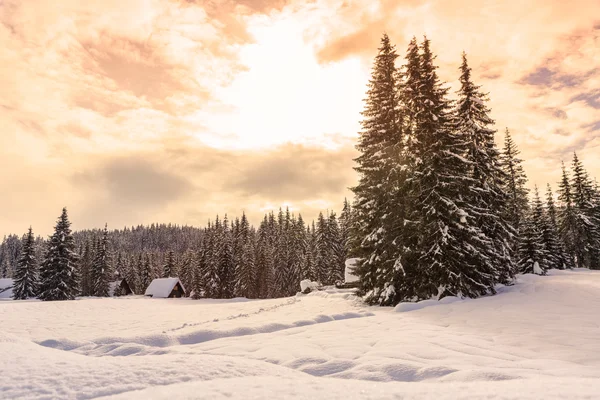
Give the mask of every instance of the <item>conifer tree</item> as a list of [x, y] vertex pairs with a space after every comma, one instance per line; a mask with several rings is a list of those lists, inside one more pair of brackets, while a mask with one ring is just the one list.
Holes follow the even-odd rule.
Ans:
[[345, 197], [339, 220], [340, 238], [342, 246], [341, 250], [343, 253], [344, 262], [349, 257], [350, 251], [350, 234], [352, 222], [352, 209], [350, 204]]
[[81, 256], [79, 260], [79, 268], [81, 280], [80, 279], [81, 289], [81, 296], [92, 296], [92, 276], [91, 278], [93, 262], [95, 258], [95, 247], [91, 247], [89, 238], [85, 243]]
[[218, 298], [228, 299], [233, 297], [235, 267], [233, 257], [233, 244], [227, 215], [226, 214], [220, 227], [216, 232], [217, 236], [216, 239], [218, 244], [217, 251], [217, 268], [219, 293]]
[[510, 134], [509, 130], [506, 128], [504, 147], [502, 155], [502, 167], [507, 177], [505, 190], [509, 195], [506, 218], [511, 225], [519, 232], [521, 221], [528, 210], [528, 191], [526, 187], [527, 179], [522, 164], [522, 160], [518, 157], [520, 153]]
[[204, 297], [213, 298], [219, 298], [219, 284], [220, 286], [218, 264], [218, 237], [217, 233], [221, 228], [221, 223], [218, 216], [217, 217], [214, 224], [209, 224], [209, 225], [205, 232], [200, 258], [201, 262], [199, 269], [201, 273], [201, 282], [202, 284]]
[[412, 178], [415, 203], [413, 218], [418, 221], [417, 262], [418, 274], [406, 293], [398, 293], [397, 287], [391, 287], [385, 297], [397, 303], [397, 296], [423, 298], [452, 296], [465, 297], [474, 297], [493, 292], [498, 273], [491, 262], [488, 250], [492, 244], [478, 227], [474, 218], [475, 212], [464, 196], [474, 184], [473, 179], [468, 174], [470, 163], [463, 157], [467, 149], [467, 138], [454, 130], [450, 103], [447, 99], [447, 89], [443, 87], [437, 75], [429, 41], [426, 37], [421, 47], [422, 100], [415, 121], [415, 143], [413, 151], [417, 160]]
[[129, 283], [126, 277], [126, 272], [127, 268], [126, 267], [124, 257], [120, 251], [117, 255], [117, 260], [113, 269], [113, 276], [111, 280], [110, 279], [111, 283], [115, 284], [112, 295], [116, 297], [120, 296], [125, 295], [122, 289], [122, 285], [121, 285], [123, 278]]
[[330, 266], [334, 263], [332, 250], [328, 243], [329, 233], [329, 225], [322, 212], [319, 214], [316, 226], [316, 248], [317, 252], [316, 261], [316, 280], [323, 284], [329, 284], [329, 272]]
[[338, 282], [343, 282], [344, 278], [344, 272], [346, 255], [344, 251], [343, 241], [336, 216], [335, 212], [331, 212], [328, 219], [327, 238], [326, 242], [331, 252], [331, 257], [332, 261], [329, 267], [328, 276], [328, 280], [330, 284], [334, 284]]
[[8, 278], [9, 274], [9, 268], [10, 270], [8, 258], [3, 258], [1, 262], [0, 263], [0, 277], [3, 278]]
[[307, 279], [311, 281], [317, 281], [317, 245], [315, 225], [313, 220], [311, 226], [307, 227], [306, 236], [306, 247], [307, 245], [306, 255], [305, 270], [301, 277], [301, 280]]
[[473, 180], [473, 184], [469, 187], [468, 198], [474, 218], [474, 222], [491, 241], [494, 247], [485, 250], [498, 274], [497, 278], [499, 282], [506, 284], [510, 282], [515, 272], [515, 268], [511, 255], [514, 251], [511, 247], [515, 233], [513, 226], [504, 219], [509, 202], [509, 197], [505, 189], [507, 176], [501, 167], [500, 153], [496, 146], [494, 138], [496, 132], [493, 128], [494, 122], [489, 115], [491, 111], [487, 104], [489, 100], [488, 95], [482, 92], [480, 87], [473, 83], [471, 74], [472, 70], [468, 65], [466, 54], [463, 51], [460, 78], [461, 87], [458, 93], [455, 124], [458, 132], [467, 143], [467, 149], [466, 158], [469, 162], [469, 173]]
[[22, 300], [35, 297], [38, 293], [39, 277], [38, 267], [35, 256], [35, 242], [31, 226], [25, 238], [21, 253], [15, 272], [13, 290], [13, 299], [18, 300]]
[[557, 211], [551, 186], [548, 183], [547, 187], [546, 202], [546, 217], [543, 235], [545, 245], [551, 259], [552, 263], [549, 267], [558, 269], [573, 268], [572, 258], [567, 255], [563, 242], [560, 237], [559, 232]]
[[163, 267], [162, 276], [163, 278], [167, 278], [171, 277], [175, 275], [175, 257], [174, 253], [171, 249], [167, 255], [166, 261]]
[[252, 241], [250, 225], [244, 212], [238, 226], [235, 238], [236, 245], [235, 288], [236, 296], [251, 298], [256, 297], [255, 288], [255, 282], [256, 276], [254, 254], [255, 249]]
[[272, 278], [273, 264], [274, 264], [273, 257], [274, 250], [272, 244], [272, 237], [269, 219], [265, 214], [265, 216], [259, 227], [257, 234], [256, 263], [256, 287], [255, 291], [258, 298], [268, 298], [270, 295], [270, 290]]
[[102, 237], [98, 243], [94, 261], [92, 268], [92, 284], [93, 296], [102, 297], [108, 297], [109, 293], [109, 283], [112, 277], [110, 270], [110, 255], [108, 247], [109, 243], [107, 226], [105, 226]]
[[544, 247], [542, 234], [537, 228], [534, 214], [529, 212], [520, 220], [521, 226], [519, 237], [519, 245], [518, 249], [519, 257], [518, 264], [519, 272], [523, 274], [532, 274], [546, 275], [548, 257]]
[[594, 197], [593, 186], [591, 181], [576, 153], [574, 155], [573, 160], [571, 185], [573, 201], [573, 208], [575, 212], [575, 244], [574, 253], [576, 258], [577, 266], [581, 268], [585, 267], [595, 269], [600, 268], [599, 263], [599, 258], [600, 234], [598, 230], [600, 226], [600, 221], [596, 219], [594, 212], [593, 197]]
[[576, 213], [573, 202], [573, 198], [569, 176], [564, 163], [562, 165], [562, 174], [558, 192], [559, 194], [560, 206], [558, 216], [559, 231], [567, 252], [572, 257], [573, 261], [571, 264], [576, 265], [574, 263], [578, 238], [578, 231]]
[[38, 297], [43, 300], [74, 300], [78, 292], [79, 278], [77, 275], [76, 264], [78, 257], [75, 251], [75, 246], [71, 230], [66, 207], [62, 212], [55, 227], [55, 232], [50, 238], [48, 242], [46, 254], [40, 270], [40, 292]]
[[179, 277], [182, 283], [187, 291], [187, 296], [191, 295], [191, 291], [195, 289], [194, 281], [195, 271], [196, 267], [194, 253], [189, 250], [183, 255], [179, 271]]
[[[362, 154], [354, 161], [358, 164], [355, 168], [359, 175], [359, 181], [356, 187], [352, 188], [355, 198], [353, 209], [354, 221], [351, 237], [353, 255], [359, 259], [356, 272], [360, 277], [361, 291], [368, 299], [377, 297], [378, 288], [381, 284], [380, 271], [385, 268], [384, 264], [393, 262], [390, 252], [391, 243], [382, 236], [394, 234], [383, 229], [382, 220], [399, 204], [394, 195], [395, 184], [394, 173], [402, 139], [401, 118], [399, 111], [398, 74], [395, 61], [398, 56], [388, 36], [384, 33], [373, 67], [363, 114], [362, 127], [357, 148]], [[327, 280], [326, 272], [328, 260], [324, 259], [325, 253], [320, 249], [317, 258], [317, 279], [321, 281]], [[320, 216], [317, 225], [317, 241], [322, 235], [324, 224]]]
[[140, 281], [139, 289], [141, 294], [145, 293], [146, 290], [149, 286], [153, 279], [153, 274], [150, 256], [148, 253], [143, 253], [143, 259], [141, 254], [140, 257], [140, 261], [142, 262], [141, 266], [139, 283]]
[[206, 292], [207, 287], [204, 280], [208, 267], [208, 250], [208, 238], [206, 234], [203, 238], [203, 245], [201, 249], [197, 252], [196, 257], [193, 263], [193, 271], [191, 289], [192, 292], [191, 297], [194, 299], [199, 299], [206, 295], [210, 295], [212, 293]]

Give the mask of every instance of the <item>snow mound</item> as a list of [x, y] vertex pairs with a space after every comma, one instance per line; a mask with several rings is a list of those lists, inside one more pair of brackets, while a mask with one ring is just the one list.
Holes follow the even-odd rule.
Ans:
[[314, 282], [308, 279], [304, 280], [303, 279], [300, 283], [301, 291], [303, 293], [305, 293], [309, 288], [311, 292], [312, 291], [317, 290], [319, 286], [318, 282]]
[[6, 278], [4, 279], [0, 279], [0, 299], [12, 299], [13, 292], [12, 289], [14, 283], [12, 279]]
[[451, 296], [447, 296], [440, 300], [439, 301], [434, 299], [425, 300], [417, 302], [407, 302], [399, 303], [394, 309], [395, 312], [407, 312], [422, 309], [427, 307], [434, 306], [440, 304], [448, 304], [456, 302], [461, 300], [460, 298]]
[[348, 283], [352, 283], [357, 282], [359, 281], [359, 277], [355, 275], [354, 274], [354, 268], [357, 264], [358, 258], [350, 258], [345, 261], [345, 282]]

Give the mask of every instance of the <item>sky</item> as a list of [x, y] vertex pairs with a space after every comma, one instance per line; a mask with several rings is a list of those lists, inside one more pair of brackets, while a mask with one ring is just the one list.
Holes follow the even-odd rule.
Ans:
[[311, 220], [322, 210], [338, 210], [357, 178], [352, 168], [367, 82], [381, 36], [386, 31], [403, 58], [411, 36], [430, 38], [441, 76], [453, 93], [457, 88], [461, 52], [466, 50], [475, 80], [489, 93], [500, 145], [507, 127], [521, 150], [531, 185], [557, 184], [562, 159], [569, 164], [575, 150], [592, 176], [600, 176], [600, 2], [596, 0], [526, 0], [522, 1], [488, 0], [308, 0], [89, 0], [0, 0], [0, 234], [24, 233], [31, 224], [37, 234], [49, 235], [63, 206], [67, 206], [74, 229], [101, 227], [106, 223], [112, 228], [161, 222], [200, 226], [217, 214], [235, 216], [245, 212], [255, 224], [265, 212], [285, 206]]

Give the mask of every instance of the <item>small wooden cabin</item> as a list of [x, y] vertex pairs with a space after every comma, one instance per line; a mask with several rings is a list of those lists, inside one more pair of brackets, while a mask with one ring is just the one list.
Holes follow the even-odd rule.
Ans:
[[146, 290], [145, 295], [150, 297], [157, 298], [180, 298], [185, 296], [185, 289], [182, 284], [178, 278], [162, 278], [153, 280]]
[[126, 279], [119, 279], [109, 284], [109, 297], [124, 296], [134, 294], [131, 288]]

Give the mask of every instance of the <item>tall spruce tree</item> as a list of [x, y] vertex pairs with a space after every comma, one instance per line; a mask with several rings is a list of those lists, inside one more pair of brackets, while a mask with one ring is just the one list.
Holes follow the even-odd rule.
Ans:
[[32, 228], [30, 227], [23, 244], [20, 257], [18, 261], [14, 276], [13, 295], [13, 299], [18, 300], [22, 300], [35, 297], [38, 293], [39, 279], [39, 274], [37, 262], [35, 256], [35, 239], [33, 235]]
[[333, 250], [329, 242], [330, 235], [329, 232], [329, 225], [328, 220], [324, 217], [323, 213], [319, 213], [319, 214], [316, 226], [316, 248], [317, 252], [316, 261], [316, 280], [323, 284], [329, 284], [329, 272], [331, 265], [333, 265], [335, 261], [333, 255]]
[[[373, 66], [371, 79], [368, 88], [359, 141], [357, 148], [362, 154], [354, 161], [358, 164], [355, 168], [359, 175], [359, 183], [352, 189], [355, 195], [353, 227], [351, 237], [353, 255], [359, 259], [355, 272], [360, 276], [361, 292], [369, 302], [377, 302], [382, 284], [381, 272], [394, 264], [394, 246], [384, 238], [394, 233], [385, 231], [385, 226], [392, 224], [390, 215], [392, 210], [396, 208], [398, 204], [395, 194], [396, 183], [394, 179], [402, 140], [401, 117], [399, 110], [398, 73], [395, 62], [398, 55], [388, 36], [384, 34]], [[323, 274], [324, 265], [323, 251], [317, 257], [317, 280], [328, 279]], [[323, 223], [320, 218], [317, 227], [317, 238], [319, 241], [319, 231], [323, 231]]]
[[443, 87], [437, 75], [429, 40], [425, 38], [421, 48], [421, 100], [418, 113], [415, 117], [415, 144], [413, 150], [417, 160], [413, 174], [412, 189], [416, 200], [413, 219], [418, 220], [417, 263], [418, 273], [407, 293], [399, 292], [395, 287], [390, 296], [396, 302], [403, 298], [429, 298], [433, 296], [440, 298], [447, 296], [474, 297], [493, 292], [498, 273], [491, 262], [488, 249], [494, 245], [477, 226], [473, 207], [464, 195], [475, 182], [469, 175], [471, 164], [463, 157], [467, 150], [467, 138], [454, 129], [450, 103], [447, 98], [447, 89]]
[[576, 248], [580, 247], [577, 223], [576, 211], [573, 202], [573, 198], [570, 179], [566, 168], [563, 162], [562, 167], [562, 173], [558, 191], [560, 204], [560, 207], [558, 211], [558, 218], [559, 232], [567, 252], [570, 256], [571, 260], [570, 264], [575, 266], [575, 257], [577, 252]]
[[509, 196], [508, 200], [507, 213], [506, 217], [509, 223], [519, 232], [520, 227], [520, 223], [524, 216], [528, 211], [529, 202], [528, 201], [528, 190], [526, 187], [527, 179], [522, 164], [522, 160], [518, 157], [520, 153], [508, 129], [506, 129], [504, 146], [502, 154], [502, 167], [506, 174], [507, 178], [505, 189]]
[[514, 228], [505, 218], [510, 198], [505, 190], [507, 177], [501, 166], [500, 153], [495, 143], [494, 137], [496, 132], [493, 127], [494, 122], [489, 115], [491, 111], [487, 105], [489, 101], [488, 94], [481, 91], [481, 87], [473, 83], [471, 74], [472, 70], [468, 65], [466, 54], [463, 51], [462, 58], [460, 81], [461, 87], [458, 93], [455, 124], [457, 130], [467, 144], [466, 159], [470, 162], [469, 171], [473, 181], [466, 194], [473, 213], [474, 222], [493, 243], [493, 248], [485, 249], [498, 275], [496, 280], [505, 284], [510, 283], [514, 275], [515, 268], [511, 255], [513, 251], [512, 245], [515, 234]]
[[174, 253], [171, 249], [167, 254], [166, 260], [164, 266], [163, 264], [162, 277], [164, 278], [168, 278], [174, 276], [175, 276], [175, 257]]
[[344, 249], [343, 241], [335, 212], [331, 212], [328, 219], [327, 240], [327, 245], [330, 249], [332, 262], [329, 267], [328, 278], [328, 282], [331, 284], [335, 284], [344, 280], [344, 272], [346, 255]]
[[240, 297], [253, 298], [256, 296], [255, 289], [255, 274], [256, 276], [254, 257], [255, 257], [249, 222], [244, 212], [235, 233], [236, 253], [235, 262], [235, 294]]
[[339, 218], [340, 234], [341, 241], [344, 261], [349, 257], [350, 251], [350, 235], [352, 223], [352, 209], [350, 204], [346, 198], [344, 200], [342, 211]]
[[95, 257], [95, 247], [90, 246], [90, 241], [91, 240], [87, 239], [83, 248], [83, 251], [79, 260], [79, 264], [81, 291], [81, 296], [92, 296], [92, 278], [91, 278], [93, 262]]
[[572, 177], [571, 182], [573, 201], [573, 208], [575, 212], [575, 244], [574, 253], [576, 257], [577, 267], [584, 268], [599, 269], [599, 258], [600, 234], [599, 230], [600, 225], [600, 221], [596, 218], [593, 201], [594, 197], [593, 185], [578, 156], [574, 154], [572, 166]]
[[101, 238], [98, 243], [93, 265], [92, 266], [92, 284], [93, 296], [102, 297], [108, 297], [109, 293], [109, 286], [112, 276], [110, 269], [111, 262], [110, 261], [108, 230], [106, 224]]
[[79, 281], [76, 264], [78, 257], [75, 251], [75, 246], [70, 226], [71, 224], [68, 218], [67, 209], [64, 207], [62, 213], [55, 227], [55, 232], [50, 238], [48, 242], [46, 254], [40, 270], [40, 292], [38, 297], [43, 300], [74, 300], [78, 292]]
[[154, 279], [153, 274], [151, 260], [149, 253], [144, 253], [142, 259], [142, 255], [140, 255], [141, 267], [139, 274], [139, 288], [140, 294], [143, 294], [149, 286], [153, 279]]
[[573, 267], [572, 260], [568, 255], [559, 234], [558, 219], [556, 206], [554, 200], [554, 196], [550, 185], [548, 183], [547, 188], [546, 197], [545, 218], [543, 230], [543, 235], [544, 243], [549, 254], [550, 260], [549, 268], [564, 269]]
[[518, 251], [519, 257], [518, 264], [519, 272], [523, 274], [531, 274], [546, 275], [548, 256], [544, 246], [542, 234], [538, 229], [536, 225], [535, 214], [529, 210], [526, 215], [521, 218], [520, 222], [521, 226], [520, 230]]

